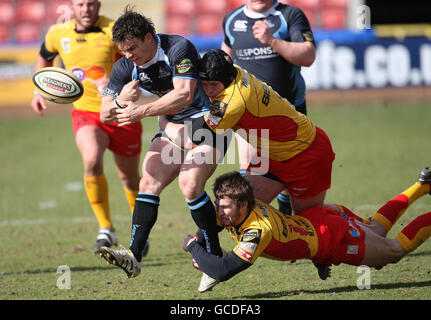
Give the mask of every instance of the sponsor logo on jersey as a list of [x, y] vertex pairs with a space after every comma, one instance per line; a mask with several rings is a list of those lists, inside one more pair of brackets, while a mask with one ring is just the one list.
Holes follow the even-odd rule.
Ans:
[[238, 32], [246, 32], [247, 30], [247, 21], [245, 20], [236, 20], [234, 24], [233, 31]]
[[223, 118], [228, 104], [221, 101], [213, 101], [210, 106], [210, 112], [213, 116], [221, 118]]
[[304, 195], [308, 189], [309, 188], [303, 187], [293, 187], [292, 194], [290, 195], [294, 196], [299, 197]]
[[212, 129], [214, 129], [219, 123], [222, 119], [223, 118], [217, 117], [215, 116], [210, 113], [208, 113], [204, 115], [204, 118], [208, 126]]
[[351, 220], [348, 220], [349, 225], [350, 227], [349, 231], [348, 231], [351, 236], [355, 238], [360, 237], [361, 234], [358, 228], [354, 226]]
[[139, 75], [139, 79], [142, 84], [149, 83], [147, 82], [152, 82], [152, 81], [148, 75], [144, 72], [141, 72]]
[[266, 20], [266, 22], [269, 28], [271, 28], [275, 27], [275, 24], [271, 21], [270, 20]]
[[70, 52], [71, 48], [70, 46], [71, 42], [71, 39], [69, 38], [61, 38], [61, 45], [64, 52]]
[[267, 209], [263, 204], [257, 203], [255, 204], [258, 206], [262, 213], [264, 217], [269, 218], [269, 215]]
[[81, 68], [73, 68], [71, 71], [73, 75], [79, 79], [81, 81], [83, 81], [84, 80], [86, 75], [85, 74], [85, 70], [84, 70]]
[[178, 73], [185, 73], [190, 70], [193, 65], [190, 59], [189, 58], [185, 58], [187, 59], [184, 59], [179, 63], [176, 65], [176, 70], [177, 68]]
[[347, 248], [347, 254], [358, 254], [359, 248], [359, 246], [357, 245], [348, 245]]
[[274, 57], [278, 55], [276, 51], [274, 50], [269, 46], [265, 47], [261, 47], [249, 48], [240, 49], [235, 51], [235, 55], [240, 59], [246, 60], [251, 59], [262, 59]]
[[243, 235], [242, 240], [244, 242], [250, 242], [256, 239], [258, 243], [260, 236], [261, 231], [258, 229], [251, 229], [249, 230], [245, 231]]
[[249, 252], [253, 254], [255, 252], [257, 245], [257, 244], [249, 242], [241, 242], [240, 245], [240, 247]]
[[240, 242], [239, 246], [236, 248], [234, 252], [245, 260], [249, 262], [251, 262], [253, 256], [256, 250], [257, 246], [257, 244], [248, 242]]
[[86, 79], [96, 80], [100, 79], [104, 77], [106, 72], [104, 68], [99, 66], [90, 66], [89, 68], [85, 69], [78, 67], [72, 68], [71, 71], [80, 81], [84, 81]]
[[119, 94], [120, 93], [118, 93], [111, 89], [107, 88], [106, 88], [103, 94], [103, 96], [108, 96], [113, 98], [117, 98]]
[[234, 252], [240, 257], [247, 261], [247, 262], [251, 262], [253, 255], [252, 253], [244, 249], [240, 246], [236, 248]]
[[303, 38], [305, 41], [309, 41], [313, 42], [314, 40], [314, 36], [312, 32], [313, 31], [308, 30], [307, 31], [303, 31], [302, 34]]

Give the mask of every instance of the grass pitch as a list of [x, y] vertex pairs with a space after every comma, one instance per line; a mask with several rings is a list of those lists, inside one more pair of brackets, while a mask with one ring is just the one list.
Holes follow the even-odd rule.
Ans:
[[[306, 260], [293, 263], [273, 261], [262, 258], [258, 259], [255, 265], [228, 281], [217, 285], [212, 292], [199, 294], [197, 290], [201, 274], [192, 268], [190, 256], [181, 249], [184, 236], [196, 230], [176, 181], [162, 193], [158, 220], [150, 236], [151, 246], [148, 257], [144, 260], [141, 276], [128, 280], [122, 270], [107, 264], [100, 257], [92, 255], [91, 248], [97, 233], [97, 224], [86, 198], [82, 183], [82, 163], [74, 142], [70, 115], [48, 115], [44, 118], [32, 117], [23, 119], [9, 118], [0, 119], [0, 237], [0, 300], [31, 299], [112, 299], [179, 300], [200, 299], [235, 300], [267, 300], [326, 299], [330, 300], [407, 299], [431, 299], [431, 239], [396, 265], [389, 265], [380, 271], [370, 270], [370, 289], [359, 290], [361, 270], [348, 265], [332, 266], [332, 277], [325, 281], [320, 280], [312, 263]], [[428, 104], [415, 103], [401, 104], [347, 105], [340, 107], [309, 107], [309, 115], [331, 138], [336, 156], [333, 168], [332, 188], [328, 191], [327, 202], [343, 203], [360, 215], [368, 217], [381, 205], [416, 181], [420, 169], [431, 164], [430, 142], [431, 126], [431, 109]], [[130, 239], [131, 217], [121, 185], [114, 169], [111, 152], [105, 154], [105, 170], [109, 185], [112, 216], [121, 244], [127, 247]], [[389, 234], [392, 238], [417, 215], [430, 211], [431, 197], [424, 197], [412, 205]], [[144, 131], [143, 138], [145, 151], [156, 129], [155, 118], [143, 120]], [[222, 164], [206, 186], [209, 194], [215, 177], [222, 173], [237, 169], [236, 165]], [[235, 245], [224, 231], [221, 235], [222, 246], [229, 251]], [[70, 284], [63, 277], [68, 267], [70, 271]]]

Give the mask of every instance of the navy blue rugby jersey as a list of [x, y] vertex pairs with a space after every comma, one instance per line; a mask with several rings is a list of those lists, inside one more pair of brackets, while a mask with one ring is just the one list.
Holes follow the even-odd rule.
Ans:
[[180, 35], [168, 34], [155, 34], [158, 46], [157, 51], [153, 59], [141, 66], [136, 66], [133, 62], [124, 56], [115, 63], [111, 73], [109, 83], [103, 95], [115, 98], [120, 94], [123, 87], [133, 79], [140, 79], [139, 87], [161, 97], [174, 89], [173, 82], [173, 78], [182, 78], [196, 80], [197, 84], [192, 104], [184, 108], [179, 112], [174, 115], [167, 116], [170, 121], [177, 123], [182, 123], [186, 119], [199, 117], [209, 110], [209, 100], [204, 91], [198, 76], [198, 52], [192, 43], [188, 40]]
[[245, 5], [231, 11], [224, 18], [223, 25], [225, 38], [224, 39], [225, 44], [232, 48], [235, 63], [254, 75], [259, 79], [267, 83], [282, 96], [297, 107], [305, 102], [305, 83], [300, 71], [301, 68], [287, 61], [269, 46], [263, 45], [259, 40], [254, 37], [252, 29], [254, 23], [258, 20], [266, 20], [272, 32], [274, 37], [293, 42], [301, 42], [310, 41], [314, 43], [314, 37], [307, 18], [301, 10], [295, 7], [279, 3], [276, 1], [272, 7], [267, 11], [263, 13], [257, 13], [248, 11]]

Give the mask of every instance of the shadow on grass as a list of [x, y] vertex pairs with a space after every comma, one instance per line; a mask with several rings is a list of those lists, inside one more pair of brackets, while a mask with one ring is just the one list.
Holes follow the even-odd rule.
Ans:
[[[38, 274], [57, 273], [57, 268], [47, 268], [45, 269], [40, 269], [24, 270], [12, 272], [4, 272], [1, 274], [2, 276], [17, 275]], [[83, 272], [87, 271], [106, 270], [113, 266], [105, 265], [107, 266], [92, 266], [87, 267], [83, 266], [79, 267], [71, 267], [71, 272]]]
[[425, 251], [421, 252], [416, 252], [410, 253], [403, 258], [406, 258], [414, 256], [424, 256], [431, 255], [431, 251]]
[[[143, 268], [160, 267], [172, 265], [185, 264], [191, 262], [191, 258], [189, 255], [179, 252], [180, 253], [175, 253], [155, 256], [143, 259]], [[7, 271], [3, 272], [0, 272], [0, 277], [2, 276], [34, 274], [42, 274], [57, 273], [58, 266], [54, 268], [54, 267], [42, 269], [32, 269], [20, 270], [12, 272]], [[107, 264], [103, 258], [100, 258], [101, 266], [69, 266], [72, 273], [73, 272], [100, 271], [105, 271], [116, 267], [112, 265]]]
[[[358, 291], [359, 289], [355, 286], [346, 286], [342, 287], [337, 287], [328, 289], [312, 290], [297, 290], [287, 291], [287, 290], [276, 292], [271, 292], [259, 294], [237, 297], [233, 297], [233, 299], [269, 299], [285, 297], [292, 296], [297, 296], [307, 294], [313, 294], [336, 293], [340, 293]], [[427, 287], [431, 286], [431, 280], [428, 281], [399, 283], [377, 284], [371, 286], [371, 289], [397, 289], [404, 288], [423, 287]]]

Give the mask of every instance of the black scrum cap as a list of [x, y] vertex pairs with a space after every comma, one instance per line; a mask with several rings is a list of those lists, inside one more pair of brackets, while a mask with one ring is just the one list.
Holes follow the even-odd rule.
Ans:
[[204, 55], [200, 61], [199, 66], [199, 76], [201, 80], [212, 81], [218, 81], [222, 82], [225, 88], [229, 86], [231, 82], [235, 79], [237, 72], [229, 55], [222, 50], [218, 49], [214, 49], [209, 51]]

